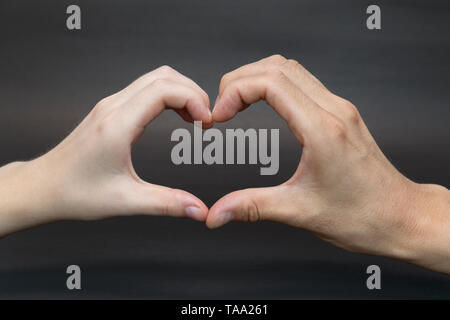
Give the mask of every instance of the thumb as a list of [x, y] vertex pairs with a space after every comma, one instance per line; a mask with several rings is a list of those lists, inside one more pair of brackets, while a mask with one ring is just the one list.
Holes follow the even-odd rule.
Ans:
[[195, 196], [185, 191], [148, 183], [146, 182], [139, 182], [137, 187], [135, 189], [132, 198], [132, 210], [137, 213], [152, 215], [157, 215], [177, 217], [187, 217], [199, 221], [205, 221], [208, 211], [208, 209], [204, 203]]
[[210, 209], [206, 221], [208, 228], [216, 228], [222, 226], [230, 221], [237, 221], [252, 222], [268, 220], [289, 224], [290, 218], [290, 212], [286, 205], [289, 201], [289, 186], [280, 185], [280, 186], [261, 188], [252, 188], [233, 192], [226, 195], [217, 201]]

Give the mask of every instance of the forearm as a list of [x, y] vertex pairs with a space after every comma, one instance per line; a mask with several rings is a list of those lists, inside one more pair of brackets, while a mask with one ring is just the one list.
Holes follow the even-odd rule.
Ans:
[[14, 162], [6, 165], [0, 168], [0, 238], [16, 231], [51, 221], [53, 216], [51, 208], [52, 199], [49, 185], [51, 184], [50, 177], [46, 177], [43, 169], [40, 165], [38, 160], [26, 162]]
[[399, 247], [400, 249], [393, 256], [413, 264], [444, 273], [450, 274], [450, 191], [445, 187], [434, 185], [414, 184], [412, 194], [402, 216], [409, 220], [403, 226], [399, 232], [402, 236]]

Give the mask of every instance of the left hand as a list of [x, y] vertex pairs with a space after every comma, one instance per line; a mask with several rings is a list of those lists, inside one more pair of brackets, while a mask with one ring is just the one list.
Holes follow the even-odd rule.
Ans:
[[208, 209], [202, 201], [188, 192], [148, 183], [139, 178], [133, 167], [131, 159], [131, 146], [143, 133], [148, 124], [167, 108], [175, 109], [186, 121], [201, 120], [207, 128], [212, 123], [208, 95], [191, 80], [169, 67], [163, 66], [143, 76], [119, 92], [100, 101], [74, 131], [56, 147], [44, 155], [34, 160], [26, 162], [16, 162], [0, 168], [0, 237], [18, 230], [40, 224], [58, 220], [71, 219], [89, 220], [121, 215], [142, 214], [181, 217], [189, 217], [201, 221], [205, 221]]

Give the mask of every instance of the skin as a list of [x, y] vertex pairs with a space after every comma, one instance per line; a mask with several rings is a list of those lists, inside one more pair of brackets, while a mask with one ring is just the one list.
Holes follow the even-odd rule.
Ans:
[[209, 211], [206, 223], [209, 228], [219, 227], [230, 221], [250, 221], [271, 220], [307, 230], [324, 240], [350, 251], [392, 257], [438, 271], [450, 274], [450, 193], [448, 189], [435, 185], [422, 185], [412, 182], [397, 171], [380, 150], [360, 116], [358, 110], [352, 103], [333, 94], [302, 66], [298, 62], [276, 55], [244, 66], [225, 75], [221, 80], [218, 97], [213, 110], [213, 122], [223, 122], [232, 118], [240, 111], [260, 100], [265, 100], [287, 123], [302, 148], [302, 156], [297, 170], [289, 180], [279, 186], [241, 190], [231, 193], [218, 200]]
[[[121, 91], [100, 101], [76, 129], [64, 140], [47, 154], [28, 162], [15, 162], [0, 168], [0, 237], [22, 229], [50, 222], [69, 219], [92, 220], [121, 215], [145, 214], [192, 218], [206, 223], [209, 228], [219, 227], [230, 221], [250, 221], [271, 220], [308, 230], [328, 242], [351, 251], [393, 257], [434, 270], [450, 274], [450, 192], [442, 186], [416, 184], [399, 173], [386, 158], [378, 147], [353, 104], [333, 94], [297, 62], [276, 55], [242, 67], [225, 75], [220, 83], [219, 94], [211, 115], [208, 97], [198, 85], [169, 67], [162, 67], [143, 76]], [[297, 171], [289, 180], [279, 186], [241, 190], [228, 194], [216, 202], [209, 210], [200, 199], [184, 191], [151, 184], [138, 178], [131, 161], [131, 147], [144, 131], [146, 126], [166, 108], [173, 109], [187, 121], [201, 120], [207, 129], [214, 121], [223, 122], [233, 118], [239, 111], [260, 100], [265, 100], [286, 121], [302, 148], [302, 156]]]
[[200, 199], [184, 191], [148, 183], [139, 178], [134, 169], [131, 160], [131, 146], [143, 133], [148, 124], [167, 108], [173, 109], [187, 121], [200, 120], [208, 127], [212, 122], [208, 96], [201, 88], [192, 81], [169, 67], [163, 66], [141, 77], [119, 92], [100, 101], [74, 131], [58, 145], [46, 154], [34, 160], [26, 162], [15, 162], [0, 168], [0, 208], [0, 237], [22, 229], [54, 221], [71, 219], [78, 220], [92, 220], [115, 216], [124, 216], [136, 214], [163, 215], [178, 217], [188, 217], [201, 221], [205, 220], [208, 209]]

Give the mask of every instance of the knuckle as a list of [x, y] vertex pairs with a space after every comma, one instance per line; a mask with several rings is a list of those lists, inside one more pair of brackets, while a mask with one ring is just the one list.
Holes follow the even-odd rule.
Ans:
[[221, 77], [220, 84], [223, 85], [224, 85], [229, 81], [231, 74], [230, 72], [229, 72], [225, 74]]
[[359, 112], [357, 108], [354, 104], [347, 100], [345, 100], [342, 102], [342, 106], [344, 110], [346, 120], [350, 121], [351, 123], [355, 123], [359, 122], [360, 118], [360, 116]]
[[301, 66], [299, 62], [293, 59], [288, 59], [286, 63], [291, 67], [293, 68], [297, 68]]
[[113, 128], [114, 127], [115, 119], [116, 112], [112, 111], [113, 112], [109, 112], [106, 116], [102, 117], [98, 122], [96, 126], [96, 133], [100, 135], [104, 135], [106, 133], [110, 132], [111, 128]]
[[156, 71], [164, 76], [166, 76], [171, 75], [175, 73], [175, 70], [171, 67], [167, 65], [163, 65], [156, 69]]
[[253, 199], [249, 199], [247, 203], [247, 207], [246, 210], [247, 214], [247, 218], [248, 222], [257, 222], [261, 220], [260, 212], [257, 204]]
[[162, 206], [161, 211], [161, 215], [164, 216], [169, 216], [170, 214], [170, 206], [169, 202], [165, 202]]
[[221, 92], [225, 89], [226, 85], [230, 82], [231, 74], [229, 71], [228, 73], [224, 74], [221, 78], [219, 88], [219, 92]]
[[93, 111], [94, 114], [96, 114], [100, 113], [106, 109], [111, 103], [111, 99], [110, 97], [106, 97], [102, 99], [101, 99], [95, 106], [92, 111]]
[[286, 80], [286, 76], [281, 70], [275, 69], [277, 70], [272, 70], [268, 71], [266, 75], [268, 83], [272, 85], [276, 85]]
[[269, 59], [272, 63], [277, 64], [283, 64], [287, 61], [285, 57], [280, 54], [275, 54], [271, 56], [270, 55]]

